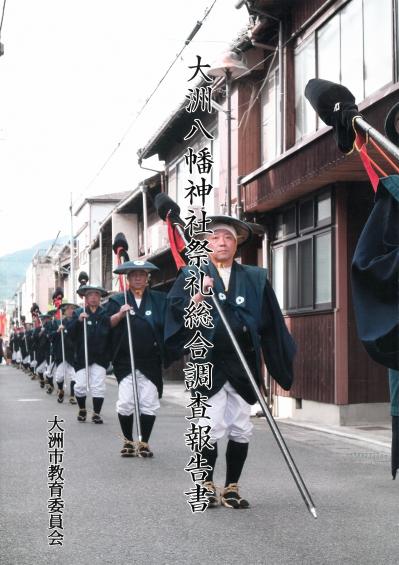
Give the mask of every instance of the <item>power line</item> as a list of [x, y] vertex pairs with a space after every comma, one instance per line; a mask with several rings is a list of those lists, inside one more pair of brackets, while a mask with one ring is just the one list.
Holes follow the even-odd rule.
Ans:
[[206, 9], [202, 20], [197, 21], [193, 29], [185, 41], [183, 46], [174, 59], [151, 93], [124, 132], [121, 138], [98, 171], [92, 179], [74, 200], [71, 205], [72, 207], [77, 201], [93, 184], [108, 164], [120, 147], [134, 125], [162, 83], [165, 79], [176, 62], [202, 26], [203, 23], [213, 8], [217, 1], [218, 0], [214, 0], [210, 7]]
[[2, 15], [0, 23], [0, 36], [1, 34], [1, 33], [4, 17], [5, 8], [6, 4], [6, 0], [4, 0], [3, 3]]

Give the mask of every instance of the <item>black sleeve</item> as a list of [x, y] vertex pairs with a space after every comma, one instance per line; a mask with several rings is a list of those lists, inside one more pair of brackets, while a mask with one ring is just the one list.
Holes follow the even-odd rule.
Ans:
[[184, 289], [186, 284], [184, 272], [181, 272], [167, 296], [166, 307], [166, 314], [164, 334], [164, 343], [170, 360], [177, 360], [185, 354], [184, 345], [190, 340], [190, 331], [184, 327], [184, 308], [188, 306], [190, 299], [189, 291]]
[[112, 317], [111, 316], [119, 312], [121, 307], [118, 303], [111, 299], [110, 299], [107, 304], [105, 309], [108, 316]]
[[261, 333], [261, 341], [264, 360], [268, 370], [271, 375], [283, 389], [288, 390], [291, 388], [293, 381], [293, 362], [296, 351], [296, 346], [294, 341], [288, 330], [276, 297], [270, 283], [266, 280], [263, 298], [262, 311], [262, 317], [264, 324]]
[[69, 320], [65, 323], [65, 327], [72, 341], [75, 341], [81, 333], [83, 324], [79, 320], [79, 316], [82, 311], [82, 309], [77, 310], [79, 311], [74, 311], [72, 316], [70, 320]]

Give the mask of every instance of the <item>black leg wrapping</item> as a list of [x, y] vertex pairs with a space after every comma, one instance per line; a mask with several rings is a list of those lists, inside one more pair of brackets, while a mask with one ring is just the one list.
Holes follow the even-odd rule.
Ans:
[[100, 413], [104, 399], [105, 398], [99, 397], [93, 397], [92, 402], [93, 400], [93, 410], [96, 414], [100, 414]]
[[77, 402], [80, 409], [86, 409], [86, 396], [84, 397], [76, 397]]
[[152, 430], [156, 417], [153, 415], [140, 414], [140, 420], [142, 437], [142, 441], [146, 443], [148, 443]]
[[217, 442], [216, 442], [212, 445], [214, 445], [214, 449], [212, 450], [206, 447], [203, 448], [201, 453], [203, 458], [207, 460], [207, 464], [212, 467], [211, 468], [208, 472], [206, 480], [209, 481], [213, 481], [213, 477], [214, 469], [216, 462], [218, 451]]
[[125, 438], [130, 441], [133, 441], [133, 414], [128, 416], [122, 415], [118, 413], [118, 416], [122, 432]]
[[231, 483], [238, 483], [245, 461], [247, 457], [249, 443], [239, 443], [232, 440], [229, 440], [226, 451], [226, 481], [225, 486]]
[[53, 377], [47, 377], [48, 384], [52, 386], [53, 386]]
[[63, 383], [64, 385], [63, 380], [62, 382], [58, 382], [57, 385], [58, 385], [58, 389], [61, 390], [63, 389]]
[[75, 382], [76, 381], [72, 380], [70, 382], [70, 396], [74, 396], [74, 390]]
[[399, 416], [392, 416], [392, 433], [391, 456], [391, 466], [392, 476], [394, 480], [396, 477], [397, 471], [399, 467]]

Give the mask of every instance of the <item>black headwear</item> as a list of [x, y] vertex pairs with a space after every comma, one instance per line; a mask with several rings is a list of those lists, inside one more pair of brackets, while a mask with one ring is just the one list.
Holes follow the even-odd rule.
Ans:
[[[211, 216], [208, 216], [209, 223], [207, 227], [208, 230], [214, 230], [216, 226], [225, 224], [232, 227], [235, 231], [237, 235], [237, 246], [239, 247], [247, 243], [251, 240], [253, 233], [251, 228], [251, 224], [230, 216], [222, 215], [215, 215]], [[207, 234], [204, 232], [205, 236]]]
[[87, 284], [89, 280], [89, 277], [86, 272], [82, 271], [79, 273], [78, 280], [78, 281], [80, 284], [82, 286]]
[[384, 127], [386, 135], [392, 143], [399, 146], [399, 102], [397, 102], [390, 110], [386, 117]]
[[112, 247], [112, 248], [114, 252], [115, 253], [119, 252], [120, 256], [123, 257], [123, 258], [125, 262], [129, 261], [129, 256], [127, 252], [128, 250], [128, 244], [127, 240], [125, 236], [122, 232], [119, 232], [115, 237]]
[[37, 303], [34, 302], [30, 310], [31, 314], [41, 314], [40, 309]]
[[140, 270], [148, 272], [159, 270], [154, 264], [148, 261], [138, 260], [133, 261], [128, 261], [122, 264], [115, 268], [113, 272], [116, 274], [127, 274], [131, 272]]
[[356, 134], [352, 124], [354, 116], [361, 116], [355, 103], [355, 98], [352, 94], [345, 86], [321, 79], [311, 79], [307, 84], [305, 91], [305, 96], [322, 120], [328, 125], [333, 127], [334, 137], [340, 150], [345, 153], [352, 152]]
[[95, 292], [99, 293], [101, 297], [105, 297], [108, 296], [108, 292], [102, 287], [93, 285], [83, 285], [78, 288], [77, 293], [81, 296], [85, 296], [90, 292]]
[[57, 287], [53, 293], [52, 296], [52, 300], [60, 296], [62, 299], [64, 296], [64, 292], [62, 288], [61, 287]]

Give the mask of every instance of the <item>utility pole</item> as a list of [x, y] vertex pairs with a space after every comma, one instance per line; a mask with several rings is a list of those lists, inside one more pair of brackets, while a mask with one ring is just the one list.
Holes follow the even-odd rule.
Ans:
[[72, 196], [71, 192], [70, 213], [70, 253], [71, 257], [70, 266], [70, 300], [73, 304], [75, 301], [75, 263], [74, 265], [75, 255], [74, 237], [73, 226], [73, 211]]

